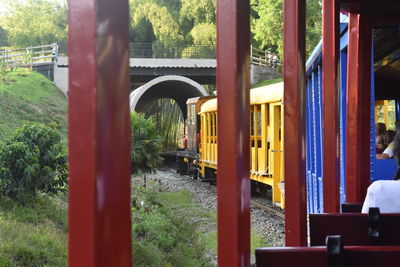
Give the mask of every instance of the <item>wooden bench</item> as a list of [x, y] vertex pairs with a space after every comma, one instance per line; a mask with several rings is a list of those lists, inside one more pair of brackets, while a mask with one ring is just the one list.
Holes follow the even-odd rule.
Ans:
[[315, 266], [322, 267], [336, 267], [351, 266], [374, 267], [378, 267], [382, 266], [389, 267], [396, 267], [400, 266], [400, 246], [343, 246], [341, 240], [337, 241], [338, 237], [334, 237], [333, 244], [330, 245], [328, 241], [326, 246], [312, 247], [292, 247], [270, 248], [260, 248], [256, 249], [256, 267], [273, 267], [277, 266], [282, 267], [311, 267]]
[[369, 245], [400, 245], [400, 214], [380, 214], [378, 208], [371, 208], [369, 214], [353, 213], [318, 214], [309, 214], [310, 234], [310, 246], [320, 246], [325, 244], [326, 235], [341, 235], [344, 243], [349, 246], [356, 245], [366, 246]]
[[361, 213], [362, 208], [363, 204], [361, 203], [343, 203], [341, 206], [341, 212], [344, 213]]

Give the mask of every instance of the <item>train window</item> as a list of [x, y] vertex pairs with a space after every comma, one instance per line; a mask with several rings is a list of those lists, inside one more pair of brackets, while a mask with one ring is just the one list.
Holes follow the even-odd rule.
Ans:
[[256, 105], [252, 106], [251, 105], [250, 122], [250, 127], [251, 143], [251, 147], [261, 147], [262, 124], [261, 117], [261, 107]]
[[197, 116], [196, 111], [196, 105], [192, 104], [188, 106], [188, 124], [191, 125], [195, 125]]
[[393, 100], [377, 100], [379, 101], [375, 101], [375, 123], [382, 122], [380, 123], [385, 123], [387, 129], [389, 129], [394, 130], [394, 126], [396, 119], [395, 105], [395, 101]]

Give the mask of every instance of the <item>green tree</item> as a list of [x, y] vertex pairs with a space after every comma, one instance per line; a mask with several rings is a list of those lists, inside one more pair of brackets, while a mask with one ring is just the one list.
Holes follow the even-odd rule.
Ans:
[[[131, 29], [132, 28], [131, 32], [139, 35], [148, 37], [154, 35], [157, 43], [165, 44], [172, 43], [178, 43], [183, 42], [184, 38], [181, 32], [177, 17], [178, 14], [171, 9], [171, 2], [168, 6], [164, 1], [150, 0], [152, 1], [136, 0], [130, 0]], [[172, 6], [178, 6], [178, 1], [171, 1], [174, 5]], [[147, 31], [139, 34], [138, 28]], [[151, 26], [152, 33], [148, 31], [150, 30], [149, 23]]]
[[216, 0], [182, 0], [182, 7], [180, 11], [180, 17], [181, 21], [187, 19], [193, 22], [194, 26], [201, 23], [207, 23], [215, 25], [216, 19]]
[[162, 140], [159, 134], [159, 132], [153, 119], [149, 118], [145, 118], [144, 114], [132, 112], [131, 115], [132, 139], [131, 148], [131, 169], [132, 173], [145, 173], [143, 174], [154, 172], [156, 167], [160, 165], [163, 160], [160, 156], [161, 151], [162, 147]]
[[7, 1], [6, 4], [8, 11], [4, 16], [0, 18], [0, 26], [7, 31], [9, 45], [13, 46], [22, 47], [47, 44], [55, 42], [66, 42], [67, 24], [67, 11], [66, 6], [54, 1], [40, 0], [27, 0], [22, 2], [18, 1]]
[[0, 28], [0, 47], [5, 46], [9, 45], [8, 44], [8, 38], [7, 33], [1, 26]]
[[42, 124], [36, 123], [28, 123], [18, 128], [2, 147], [0, 147], [0, 189], [3, 194], [12, 197], [16, 197], [22, 193], [33, 195], [37, 192], [55, 193], [66, 189], [67, 175], [67, 163], [65, 150], [58, 132], [51, 128]]
[[[252, 18], [251, 26], [254, 40], [262, 47], [276, 53], [282, 55], [283, 49], [283, 0], [251, 0], [252, 9], [258, 14]], [[321, 37], [321, 30], [322, 26], [321, 15], [321, 0], [307, 0], [306, 38], [306, 53], [309, 55], [317, 44]]]

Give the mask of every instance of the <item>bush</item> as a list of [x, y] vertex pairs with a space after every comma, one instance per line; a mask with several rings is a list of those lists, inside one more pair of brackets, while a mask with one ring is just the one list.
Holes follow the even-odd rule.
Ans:
[[158, 133], [155, 122], [152, 118], [147, 118], [142, 114], [132, 112], [131, 115], [132, 139], [131, 150], [131, 169], [132, 173], [150, 173], [155, 171], [155, 168], [161, 164], [163, 160], [160, 156], [161, 151], [162, 147], [162, 139]]
[[7, 140], [5, 145], [0, 147], [0, 190], [5, 196], [15, 197], [22, 194], [36, 195], [37, 191], [48, 193], [54, 193], [66, 190], [67, 174], [67, 162], [65, 150], [59, 134], [53, 128], [37, 123], [27, 123], [15, 131], [11, 137]]

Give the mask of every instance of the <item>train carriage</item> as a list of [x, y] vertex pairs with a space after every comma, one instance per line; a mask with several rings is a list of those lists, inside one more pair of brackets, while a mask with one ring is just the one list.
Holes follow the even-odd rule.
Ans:
[[[389, 129], [394, 130], [395, 120], [400, 118], [399, 95], [393, 88], [397, 82], [393, 78], [394, 69], [390, 69], [392, 73], [388, 75], [382, 66], [382, 61], [392, 57], [391, 53], [396, 52], [400, 43], [397, 37], [389, 41], [387, 34], [393, 31], [394, 25], [384, 25], [384, 28], [378, 27], [374, 30], [372, 55], [374, 59], [371, 65], [371, 82], [369, 102], [370, 111], [369, 115], [370, 127], [369, 135], [370, 141], [368, 145], [369, 165], [363, 167], [369, 169], [371, 182], [378, 180], [392, 180], [397, 167], [397, 162], [393, 159], [376, 159], [375, 140], [375, 123], [380, 122], [385, 123]], [[323, 128], [322, 61], [322, 40], [313, 51], [306, 64], [306, 156], [307, 198], [307, 207], [309, 212], [314, 213], [324, 212], [323, 205], [323, 158], [324, 154], [323, 141]], [[346, 19], [340, 25], [340, 53], [339, 62], [340, 66], [339, 99], [339, 119], [340, 129], [339, 133], [340, 183], [340, 203], [346, 203], [346, 128], [347, 86], [348, 42], [348, 24]], [[394, 85], [384, 86], [386, 79]], [[386, 60], [386, 68], [394, 63]], [[382, 52], [385, 48], [388, 55], [383, 57]], [[388, 42], [381, 42], [385, 38]]]
[[[283, 106], [282, 102], [283, 94], [283, 82], [265, 86], [250, 90], [250, 178], [252, 181], [253, 189], [258, 189], [262, 195], [267, 195], [268, 188], [272, 188], [272, 202], [284, 209], [284, 200], [283, 183], [284, 179], [283, 170]], [[216, 179], [217, 165], [217, 99], [212, 97], [198, 97], [187, 100], [188, 112], [186, 124], [186, 135], [185, 137], [187, 146], [185, 150], [177, 152], [178, 172], [185, 173], [188, 169], [197, 179], [197, 176], [212, 182]]]

